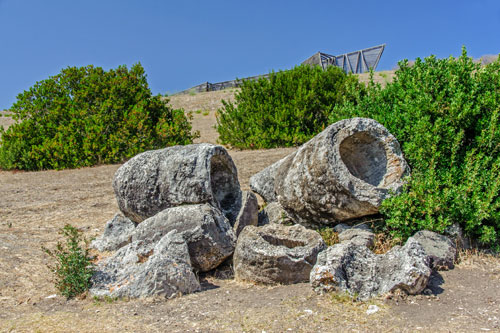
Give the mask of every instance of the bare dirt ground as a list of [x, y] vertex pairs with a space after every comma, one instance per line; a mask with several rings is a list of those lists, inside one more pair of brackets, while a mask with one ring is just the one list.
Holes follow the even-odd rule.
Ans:
[[[56, 232], [68, 222], [77, 227], [88, 237], [94, 237], [102, 233], [105, 222], [118, 210], [111, 185], [113, 175], [119, 164], [74, 170], [31, 172], [0, 171], [0, 331], [7, 332], [261, 332], [336, 332], [341, 331], [382, 332], [411, 332], [416, 331], [461, 332], [500, 331], [500, 258], [468, 254], [455, 269], [434, 274], [429, 294], [388, 300], [379, 299], [368, 302], [353, 302], [342, 296], [314, 294], [307, 283], [288, 286], [269, 287], [235, 282], [223, 271], [201, 277], [204, 291], [170, 300], [152, 298], [136, 300], [95, 300], [90, 297], [68, 301], [58, 295], [51, 280], [51, 273], [46, 266], [49, 260], [40, 247], [52, 248], [61, 237]], [[201, 131], [203, 141], [215, 142], [217, 135], [213, 127], [220, 97], [231, 98], [231, 91], [195, 95], [173, 96], [170, 103], [194, 112], [193, 127]], [[229, 150], [239, 170], [239, 178], [243, 188], [248, 190], [248, 180], [251, 175], [291, 152], [294, 148], [251, 151]], [[366, 311], [371, 304], [377, 304], [381, 310], [368, 316]], [[5, 118], [0, 118], [0, 125], [5, 124]]]

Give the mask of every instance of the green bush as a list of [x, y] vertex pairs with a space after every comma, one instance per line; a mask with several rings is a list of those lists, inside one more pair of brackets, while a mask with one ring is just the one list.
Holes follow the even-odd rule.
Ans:
[[55, 266], [48, 266], [54, 273], [56, 278], [55, 281], [56, 288], [67, 298], [71, 298], [86, 292], [90, 286], [90, 280], [94, 272], [94, 266], [88, 250], [89, 241], [82, 236], [80, 231], [67, 223], [59, 232], [67, 239], [65, 244], [58, 242], [55, 250], [50, 250], [42, 248], [49, 256], [56, 260]]
[[129, 70], [123, 65], [114, 70], [105, 71], [101, 68], [92, 66], [82, 67], [69, 67], [62, 70], [59, 74], [37, 83], [33, 87], [17, 96], [17, 100], [10, 109], [17, 123], [11, 126], [5, 131], [0, 128], [0, 168], [32, 170], [73, 168], [98, 164], [121, 162], [145, 150], [154, 149], [177, 144], [192, 143], [191, 125], [182, 110], [173, 110], [158, 96], [153, 96], [148, 86], [144, 69], [140, 64], [136, 64]]
[[405, 238], [418, 230], [427, 229], [442, 232], [453, 223], [459, 223], [469, 235], [476, 237], [484, 244], [497, 246], [500, 233], [500, 130], [499, 126], [500, 98], [500, 61], [484, 66], [474, 63], [464, 48], [460, 58], [436, 59], [433, 55], [423, 61], [419, 59], [410, 67], [407, 61], [401, 62], [393, 82], [383, 88], [372, 83], [366, 96], [361, 96], [357, 102], [336, 107], [330, 118], [331, 122], [356, 116], [374, 118], [385, 126], [401, 143], [404, 154], [412, 169], [412, 175], [402, 194], [383, 201], [381, 212], [385, 215], [387, 227], [397, 236]]
[[334, 106], [347, 100], [354, 101], [354, 96], [362, 93], [363, 89], [354, 76], [344, 74], [339, 68], [331, 67], [324, 71], [318, 66], [313, 66], [302, 65], [288, 71], [272, 72], [269, 79], [249, 80], [243, 81], [240, 92], [235, 95], [235, 104], [223, 100], [223, 108], [218, 110], [217, 119], [217, 130], [220, 134], [219, 141], [223, 144], [227, 144], [240, 148], [265, 148], [295, 146], [304, 143], [327, 126], [329, 114]]

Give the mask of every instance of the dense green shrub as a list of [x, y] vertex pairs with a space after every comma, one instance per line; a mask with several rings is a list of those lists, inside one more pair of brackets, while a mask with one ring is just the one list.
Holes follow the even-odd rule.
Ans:
[[5, 131], [0, 128], [0, 168], [34, 170], [72, 168], [107, 163], [121, 162], [145, 150], [159, 148], [176, 144], [192, 143], [191, 126], [182, 109], [174, 110], [161, 100], [160, 96], [153, 96], [148, 86], [143, 67], [137, 63], [129, 70], [123, 65], [114, 70], [105, 71], [101, 68], [92, 66], [82, 67], [69, 67], [62, 70], [59, 74], [37, 83], [27, 91], [18, 95], [17, 100], [10, 109], [17, 123], [11, 126]]
[[54, 250], [42, 248], [48, 255], [56, 261], [55, 266], [49, 265], [49, 269], [55, 273], [55, 287], [67, 298], [71, 298], [86, 292], [90, 286], [90, 280], [94, 272], [94, 265], [92, 262], [92, 258], [89, 253], [89, 241], [83, 237], [80, 231], [67, 223], [59, 232], [64, 236], [66, 241], [65, 243], [58, 242]]
[[386, 223], [395, 235], [405, 238], [421, 228], [442, 232], [453, 223], [459, 223], [469, 235], [477, 237], [482, 243], [497, 246], [500, 233], [500, 129], [499, 125], [500, 99], [500, 61], [482, 67], [468, 57], [464, 47], [461, 58], [437, 59], [433, 56], [423, 60], [417, 59], [414, 65], [409, 66], [407, 61], [401, 63], [394, 80], [384, 88], [372, 84], [367, 95], [361, 97], [356, 103], [349, 103], [335, 109], [330, 118], [331, 122], [355, 116], [374, 118], [387, 127], [401, 143], [404, 154], [412, 169], [412, 175], [402, 194], [384, 201], [382, 211], [386, 218]]
[[302, 65], [288, 71], [272, 72], [268, 80], [263, 78], [255, 81], [248, 80], [244, 81], [239, 92], [235, 96], [235, 104], [223, 100], [223, 108], [218, 110], [217, 121], [217, 130], [220, 134], [219, 142], [240, 148], [268, 148], [301, 145], [327, 126], [330, 111], [334, 106], [347, 100], [355, 100], [352, 94], [359, 94], [363, 89], [354, 76], [344, 74], [338, 67], [330, 67], [324, 71], [318, 66], [312, 66]]

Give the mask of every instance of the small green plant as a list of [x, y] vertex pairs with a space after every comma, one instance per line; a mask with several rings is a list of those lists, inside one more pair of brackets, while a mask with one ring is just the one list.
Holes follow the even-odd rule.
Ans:
[[208, 116], [209, 115], [209, 111], [203, 111], [202, 115], [203, 113], [203, 116]]
[[55, 273], [55, 285], [62, 295], [69, 299], [86, 292], [90, 286], [90, 280], [94, 272], [94, 265], [92, 262], [93, 258], [89, 255], [89, 240], [84, 237], [81, 232], [71, 225], [67, 224], [58, 232], [65, 237], [66, 241], [65, 243], [58, 242], [54, 250], [50, 250], [46, 248], [42, 247], [43, 251], [56, 261], [54, 266], [49, 264], [48, 268]]
[[193, 90], [192, 89], [189, 93], [189, 96], [195, 96], [196, 94], [197, 93]]
[[203, 113], [202, 112], [202, 110], [200, 109], [196, 110], [195, 109], [194, 113], [199, 114]]

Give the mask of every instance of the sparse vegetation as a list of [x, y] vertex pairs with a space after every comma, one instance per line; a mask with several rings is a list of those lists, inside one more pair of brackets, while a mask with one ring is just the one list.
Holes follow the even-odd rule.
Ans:
[[90, 280], [94, 272], [94, 266], [92, 262], [93, 258], [89, 255], [89, 241], [82, 235], [80, 231], [67, 223], [59, 232], [66, 238], [66, 243], [58, 242], [54, 250], [50, 250], [46, 248], [41, 247], [50, 257], [56, 260], [55, 266], [49, 265], [49, 268], [55, 273], [55, 287], [67, 298], [72, 298], [86, 292], [90, 286]]
[[340, 242], [339, 241], [338, 233], [333, 230], [334, 229], [329, 227], [325, 227], [317, 230], [325, 242], [326, 246], [332, 246]]
[[468, 56], [464, 48], [461, 58], [438, 59], [432, 55], [424, 60], [417, 59], [411, 67], [407, 61], [400, 62], [393, 82], [387, 84], [385, 88], [375, 84], [369, 85], [367, 96], [360, 96], [358, 101], [335, 107], [330, 118], [331, 122], [356, 116], [373, 118], [383, 124], [401, 143], [404, 154], [412, 169], [412, 175], [402, 194], [384, 201], [382, 208], [387, 228], [394, 236], [405, 239], [418, 230], [427, 229], [443, 233], [446, 228], [456, 222], [462, 226], [467, 234], [476, 238], [484, 245], [499, 248], [500, 222], [500, 130], [499, 122], [500, 104], [500, 61], [484, 66], [476, 63]]
[[178, 144], [190, 144], [195, 136], [190, 133], [191, 126], [183, 110], [174, 110], [159, 96], [153, 96], [148, 86], [144, 69], [140, 64], [136, 64], [129, 70], [123, 65], [114, 70], [105, 71], [101, 68], [92, 66], [82, 67], [69, 67], [63, 70], [57, 75], [37, 83], [28, 90], [18, 95], [17, 100], [10, 110], [16, 123], [12, 124], [6, 131], [0, 128], [0, 168], [30, 170], [74, 168], [99, 164], [121, 162], [143, 151]]

